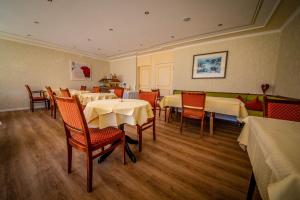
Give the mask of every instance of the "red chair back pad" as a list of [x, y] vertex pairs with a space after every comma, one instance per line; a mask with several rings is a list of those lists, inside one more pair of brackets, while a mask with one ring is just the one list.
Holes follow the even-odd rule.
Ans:
[[139, 99], [141, 99], [149, 102], [153, 109], [154, 107], [155, 109], [157, 94], [157, 92], [140, 92], [139, 95]]
[[267, 107], [267, 117], [269, 118], [273, 118], [285, 120], [296, 121], [300, 122], [300, 104], [288, 104], [280, 103], [268, 102]]
[[182, 92], [182, 105], [185, 106], [200, 107], [204, 108], [205, 102], [205, 93], [196, 93]]
[[84, 122], [79, 109], [79, 105], [77, 105], [77, 103], [75, 99], [67, 98], [68, 99], [67, 101], [62, 98], [57, 98], [56, 102], [62, 117], [63, 121], [69, 126], [75, 128], [79, 130], [84, 131], [84, 127], [83, 126]]
[[124, 89], [122, 88], [115, 88], [114, 91], [115, 95], [119, 98], [122, 98], [123, 97], [123, 93]]

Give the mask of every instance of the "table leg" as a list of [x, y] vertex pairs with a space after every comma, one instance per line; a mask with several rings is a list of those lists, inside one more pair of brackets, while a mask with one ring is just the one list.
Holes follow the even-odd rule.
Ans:
[[214, 113], [212, 112], [210, 112], [210, 136], [214, 135], [213, 134], [214, 124]]
[[252, 172], [251, 177], [249, 183], [247, 195], [247, 200], [251, 200], [253, 196], [256, 185], [256, 182], [253, 171]]
[[[136, 158], [132, 151], [131, 150], [128, 144], [138, 144], [138, 141], [133, 139], [126, 135], [125, 138], [125, 149], [127, 154], [131, 160], [131, 161], [135, 163], [136, 162]], [[99, 163], [103, 162], [113, 151], [114, 150], [112, 150], [108, 152], [99, 157], [98, 162]], [[124, 124], [122, 124], [118, 127], [123, 131], [124, 131]], [[116, 144], [118, 142], [117, 140]]]

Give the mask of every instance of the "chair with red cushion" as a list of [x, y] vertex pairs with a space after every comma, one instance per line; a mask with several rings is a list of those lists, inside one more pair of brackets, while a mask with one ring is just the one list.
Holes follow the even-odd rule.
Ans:
[[[90, 192], [92, 191], [92, 185], [93, 167], [92, 160], [112, 150], [118, 146], [118, 145], [122, 144], [123, 152], [122, 154], [123, 158], [123, 162], [125, 165], [125, 134], [122, 130], [112, 127], [108, 127], [103, 129], [93, 128], [88, 128], [87, 123], [84, 116], [83, 111], [77, 96], [70, 97], [72, 98], [57, 97], [56, 102], [62, 117], [65, 129], [67, 143], [68, 159], [68, 173], [71, 173], [72, 159], [72, 148], [78, 149], [80, 151], [84, 152], [87, 157], [87, 191]], [[108, 145], [112, 145], [106, 149], [103, 148]]]
[[46, 86], [46, 88], [49, 98], [50, 103], [51, 117], [54, 117], [52, 118], [56, 119], [56, 108], [57, 110], [56, 106], [57, 108], [55, 97], [53, 92], [50, 86]]
[[159, 104], [159, 103], [161, 99], [160, 93], [160, 89], [151, 89], [152, 92], [157, 92], [156, 108], [159, 112], [159, 116], [160, 118], [162, 109]]
[[[45, 91], [41, 90], [32, 91], [30, 87], [26, 84], [25, 86], [29, 96], [30, 102], [30, 108], [31, 112], [34, 112], [34, 104], [36, 103], [40, 103], [44, 102], [45, 104], [46, 110], [48, 107], [49, 100], [44, 96], [44, 92]], [[39, 94], [39, 96], [35, 96], [32, 94]]]
[[71, 96], [70, 92], [68, 88], [64, 89], [60, 88], [60, 96], [63, 97], [71, 97]]
[[266, 96], [264, 99], [264, 117], [271, 118], [300, 122], [300, 101], [298, 100], [286, 100], [268, 99]]
[[88, 87], [81, 85], [80, 90], [82, 91], [86, 91], [86, 88]]
[[153, 131], [153, 140], [156, 140], [155, 122], [156, 107], [157, 93], [158, 92], [144, 92], [140, 91], [139, 94], [139, 99], [144, 100], [149, 102], [152, 107], [153, 112], [154, 116], [155, 117], [149, 118], [148, 118], [147, 122], [142, 125], [137, 125], [137, 132], [139, 139], [139, 152], [143, 151], [142, 150], [142, 135], [143, 131], [147, 129], [152, 127]]
[[101, 92], [101, 88], [98, 86], [94, 86], [92, 89], [92, 93], [100, 93]]
[[201, 120], [201, 135], [203, 132], [203, 130], [205, 113], [204, 108], [205, 110], [205, 102], [206, 94], [203, 92], [187, 92], [183, 91], [181, 94], [182, 100], [182, 110], [181, 117], [180, 132], [182, 133], [183, 126], [183, 122], [184, 118], [198, 119]]
[[124, 88], [115, 88], [114, 91], [115, 95], [119, 98], [123, 98]]

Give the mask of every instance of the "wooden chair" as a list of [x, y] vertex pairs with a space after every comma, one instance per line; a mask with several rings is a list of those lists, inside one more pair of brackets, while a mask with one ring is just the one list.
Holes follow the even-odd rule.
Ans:
[[188, 118], [197, 119], [201, 120], [201, 133], [202, 135], [203, 131], [205, 112], [204, 110], [205, 108], [205, 102], [206, 94], [203, 92], [183, 92], [181, 93], [182, 103], [182, 110], [181, 117], [180, 132], [182, 133], [183, 126], [183, 122], [184, 118]]
[[101, 88], [98, 86], [94, 86], [92, 89], [92, 93], [100, 93], [101, 92]]
[[80, 90], [82, 91], [86, 91], [87, 87], [82, 85], [81, 84]]
[[160, 101], [162, 97], [161, 97], [160, 93], [160, 89], [151, 89], [152, 92], [156, 92], [157, 93], [156, 108], [159, 112], [159, 116], [160, 118], [161, 114], [162, 109], [159, 104]]
[[[34, 112], [34, 105], [35, 103], [39, 103], [44, 102], [45, 104], [46, 110], [48, 107], [49, 100], [44, 96], [44, 91], [42, 90], [32, 91], [29, 86], [29, 85], [26, 84], [25, 86], [27, 90], [29, 96], [30, 104], [30, 108], [31, 112]], [[37, 92], [39, 95], [40, 96], [35, 96], [32, 94], [36, 94]]]
[[64, 89], [60, 88], [60, 92], [61, 92], [60, 96], [63, 97], [71, 97], [71, 96], [70, 92], [68, 88]]
[[149, 102], [152, 107], [153, 112], [154, 116], [154, 117], [148, 119], [147, 122], [142, 125], [137, 125], [137, 132], [139, 140], [139, 152], [143, 151], [142, 150], [142, 132], [147, 129], [152, 127], [153, 129], [153, 140], [156, 140], [155, 122], [156, 117], [156, 105], [157, 93], [155, 92], [141, 92], [140, 90], [139, 95], [139, 99], [141, 99]]
[[298, 100], [286, 100], [268, 99], [266, 96], [264, 99], [264, 117], [271, 118], [300, 122], [300, 101]]
[[[67, 143], [68, 159], [68, 173], [71, 173], [72, 159], [72, 148], [74, 148], [85, 153], [87, 157], [86, 161], [87, 163], [87, 191], [90, 192], [92, 191], [92, 185], [93, 167], [92, 160], [112, 150], [122, 143], [123, 151], [123, 162], [125, 165], [125, 132], [119, 129], [112, 127], [108, 127], [103, 129], [93, 128], [88, 128], [80, 103], [77, 96], [74, 96], [70, 98], [57, 97], [56, 102], [62, 117], [65, 129]], [[112, 145], [105, 150], [104, 147], [111, 144]], [[101, 150], [99, 152], [96, 150]], [[97, 151], [96, 153], [93, 152]]]
[[114, 91], [115, 95], [119, 98], [123, 98], [124, 88], [115, 88]]
[[49, 98], [50, 101], [49, 102], [50, 106], [51, 116], [52, 117], [55, 119], [56, 119], [56, 111], [57, 107], [56, 103], [55, 96], [50, 86], [46, 86], [45, 88], [46, 88]]

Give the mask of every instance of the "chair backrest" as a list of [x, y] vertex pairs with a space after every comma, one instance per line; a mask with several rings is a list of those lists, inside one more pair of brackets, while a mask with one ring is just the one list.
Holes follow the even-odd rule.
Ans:
[[68, 88], [64, 89], [60, 88], [60, 92], [61, 92], [60, 96], [63, 97], [71, 97], [71, 96], [70, 92]]
[[95, 86], [92, 88], [92, 92], [95, 93], [100, 93], [101, 92], [101, 88], [99, 86]]
[[181, 92], [182, 102], [182, 107], [183, 109], [187, 107], [202, 110], [204, 111], [205, 106], [205, 102], [206, 94], [203, 92], [193, 92], [183, 91]]
[[34, 98], [33, 97], [32, 92], [29, 86], [29, 85], [26, 84], [25, 86], [28, 93], [30, 99]]
[[88, 128], [87, 123], [84, 116], [82, 108], [77, 96], [72, 96], [74, 97], [56, 97], [56, 102], [59, 110], [66, 129], [66, 134], [67, 138], [68, 138], [72, 137], [72, 133], [78, 133], [82, 134], [85, 138], [85, 144], [89, 146], [91, 145], [90, 137]]
[[51, 105], [54, 105], [55, 103], [55, 97], [53, 92], [50, 86], [46, 86], [45, 88], [46, 88], [48, 95], [49, 96]]
[[115, 95], [119, 98], [123, 98], [124, 88], [115, 88], [114, 91]]
[[152, 92], [156, 92], [157, 94], [157, 98], [160, 98], [160, 89], [151, 89]]
[[286, 120], [292, 121], [296, 121], [300, 122], [300, 101], [289, 100], [285, 100], [269, 99], [266, 96], [264, 99], [264, 117], [271, 118]]
[[85, 91], [86, 91], [86, 88], [88, 87], [81, 85], [80, 90]]
[[140, 91], [139, 94], [139, 99], [141, 99], [149, 102], [152, 107], [152, 108], [155, 113], [156, 107], [156, 102], [157, 96], [157, 92], [146, 92]]

